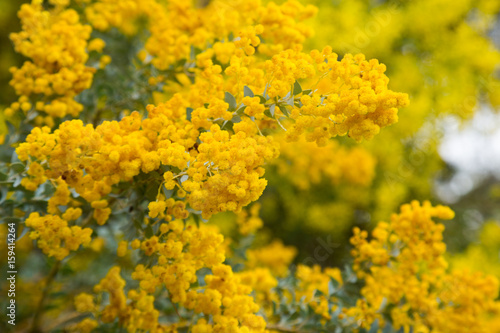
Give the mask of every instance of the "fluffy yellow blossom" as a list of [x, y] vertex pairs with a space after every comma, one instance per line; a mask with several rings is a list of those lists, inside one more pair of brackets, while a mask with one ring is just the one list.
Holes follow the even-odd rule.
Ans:
[[255, 293], [256, 301], [258, 305], [265, 304], [269, 304], [275, 297], [272, 291], [278, 284], [277, 280], [272, 274], [270, 268], [254, 268], [256, 269], [247, 270], [237, 273], [242, 283], [250, 287]]
[[116, 317], [125, 318], [129, 315], [128, 314], [125, 294], [123, 290], [126, 283], [120, 275], [120, 268], [116, 266], [109, 270], [108, 274], [94, 288], [94, 292], [99, 293], [104, 292], [108, 292], [110, 296], [110, 300], [109, 305], [106, 306], [102, 312], [102, 322], [112, 322]]
[[[383, 128], [397, 122], [397, 109], [408, 105], [408, 95], [391, 91], [387, 87], [389, 79], [384, 74], [386, 67], [375, 59], [367, 61], [362, 53], [355, 56], [347, 54], [338, 62], [336, 54], [331, 52], [331, 48], [325, 48], [322, 53], [312, 50], [310, 58], [303, 56], [300, 60], [303, 64], [294, 59], [284, 63], [292, 68], [296, 67], [302, 71], [294, 75], [296, 79], [303, 77], [313, 77], [306, 71], [311, 71], [310, 66], [314, 61], [317, 65], [317, 69], [320, 74], [319, 80], [310, 94], [301, 94], [299, 108], [294, 107], [290, 113], [295, 122], [286, 133], [289, 140], [296, 140], [299, 135], [305, 132], [307, 141], [316, 141], [320, 145], [325, 145], [328, 138], [347, 135], [357, 141], [364, 139], [369, 140]], [[287, 85], [291, 84], [292, 78], [286, 78], [283, 84]], [[286, 91], [279, 91], [280, 97]], [[274, 72], [276, 66], [272, 66]]]
[[443, 225], [435, 223], [431, 218], [450, 219], [454, 218], [454, 212], [446, 206], [433, 206], [428, 202], [421, 203], [414, 201], [401, 207], [401, 213], [392, 215], [390, 223], [380, 222], [372, 233], [372, 241], [365, 240], [369, 234], [356, 228], [351, 242], [355, 247], [352, 253], [355, 259], [353, 267], [359, 277], [364, 278], [365, 284], [361, 291], [363, 298], [357, 301], [357, 306], [346, 310], [345, 314], [363, 322], [362, 327], [368, 327], [377, 318], [383, 323], [381, 312], [386, 306], [397, 305], [390, 312], [393, 325], [397, 329], [402, 328], [407, 330], [411, 327], [421, 327], [431, 331], [441, 332], [450, 329], [455, 332], [468, 332], [470, 327], [475, 327], [478, 332], [488, 332], [484, 320], [487, 313], [497, 313], [499, 306], [495, 302], [498, 292], [499, 283], [496, 278], [466, 271], [447, 271], [448, 264], [443, 255], [446, 248], [442, 240]]
[[201, 210], [206, 219], [216, 212], [229, 211], [240, 211], [242, 207], [257, 199], [262, 193], [267, 183], [261, 177], [264, 171], [262, 166], [266, 160], [276, 157], [277, 151], [270, 138], [260, 136], [256, 137], [248, 136], [245, 132], [236, 130], [235, 134], [230, 136], [228, 131], [221, 130], [218, 125], [213, 125], [208, 132], [202, 133], [200, 137], [201, 143], [198, 148], [199, 153], [194, 164], [188, 173], [192, 173], [193, 180], [197, 176], [208, 181], [194, 187], [195, 183], [183, 184], [184, 189], [190, 193], [186, 198], [193, 208]]
[[289, 266], [297, 254], [297, 250], [291, 246], [284, 246], [282, 242], [278, 240], [274, 240], [273, 242], [266, 246], [252, 250], [247, 250], [247, 267], [251, 269], [257, 267], [268, 267], [276, 276], [281, 277], [285, 276], [288, 272]]
[[[113, 267], [94, 289], [96, 293], [108, 292], [111, 300], [101, 311], [100, 319], [105, 323], [118, 319], [121, 326], [129, 331], [146, 330], [153, 332], [164, 332], [166, 326], [158, 322], [160, 312], [155, 307], [153, 295], [158, 288], [166, 288], [171, 302], [211, 317], [211, 322], [200, 321], [193, 327], [193, 331], [210, 330], [225, 332], [264, 332], [265, 322], [263, 318], [255, 314], [260, 308], [249, 294], [252, 288], [241, 281], [240, 275], [234, 274], [230, 266], [224, 264], [223, 237], [213, 228], [204, 226], [199, 228], [175, 220], [164, 224], [168, 226], [161, 238], [155, 236], [142, 242], [141, 249], [148, 255], [158, 255], [157, 263], [148, 268], [143, 265], [137, 265], [131, 277], [139, 282], [139, 288], [131, 290], [125, 295], [125, 280], [121, 277], [119, 267]], [[82, 294], [77, 297], [75, 303], [80, 312], [94, 310], [92, 295]], [[212, 273], [204, 277], [205, 282], [203, 288], [192, 288], [193, 284], [199, 281], [196, 272], [205, 267], [210, 268]]]
[[[340, 270], [337, 268], [325, 268], [322, 272], [321, 268], [317, 265], [310, 267], [303, 265], [299, 265], [297, 268], [296, 275], [299, 282], [297, 288], [296, 295], [297, 301], [304, 297], [304, 301], [311, 305], [315, 311], [317, 313], [321, 315], [326, 319], [331, 319], [330, 312], [336, 309], [329, 309], [328, 303], [330, 299], [326, 296], [329, 292], [329, 286], [331, 279], [335, 280], [339, 285], [343, 283]], [[316, 290], [324, 294], [316, 298], [315, 294]]]
[[76, 324], [72, 327], [70, 329], [71, 331], [85, 333], [91, 333], [96, 328], [100, 325], [98, 323], [96, 320], [89, 318], [85, 318], [80, 322]]
[[34, 229], [30, 233], [30, 238], [38, 240], [37, 244], [42, 250], [46, 254], [60, 260], [68, 256], [70, 251], [76, 251], [82, 245], [86, 246], [90, 244], [91, 240], [91, 235], [93, 231], [91, 228], [83, 228], [76, 226], [69, 227], [68, 222], [57, 215], [50, 215], [40, 216], [40, 214], [35, 212], [30, 214], [26, 221], [26, 226]]
[[348, 148], [341, 145], [336, 141], [330, 140], [325, 147], [319, 147], [314, 143], [306, 142], [303, 138], [296, 142], [290, 143], [285, 140], [284, 136], [278, 136], [277, 139], [280, 145], [280, 158], [272, 161], [272, 164], [277, 166], [279, 174], [285, 177], [289, 177], [291, 182], [301, 189], [305, 190], [309, 189], [312, 185], [318, 185], [325, 181], [327, 181], [333, 185], [337, 185], [342, 182], [357, 185], [366, 186], [370, 185], [375, 175], [375, 158], [365, 149], [361, 147]]
[[257, 230], [263, 226], [263, 220], [259, 217], [260, 203], [256, 203], [248, 210], [242, 210], [239, 214], [238, 212], [236, 222], [239, 227], [239, 232], [243, 235], [248, 235], [249, 233], [253, 233]]
[[120, 241], [118, 245], [117, 254], [120, 257], [124, 257], [126, 255], [128, 247], [128, 242], [126, 241]]
[[85, 293], [81, 293], [75, 297], [75, 302], [74, 300], [76, 310], [79, 312], [92, 312], [96, 309], [96, 305], [95, 305], [93, 296], [89, 294]]
[[[56, 9], [45, 10], [42, 5], [42, 1], [34, 0], [29, 4], [22, 5], [18, 14], [22, 24], [22, 31], [18, 33], [12, 33], [10, 37], [13, 42], [16, 52], [20, 53], [31, 60], [25, 62], [21, 68], [11, 67], [13, 77], [10, 83], [20, 97], [18, 102], [11, 105], [10, 109], [14, 111], [30, 112], [35, 103], [38, 111], [42, 111], [51, 117], [61, 118], [68, 114], [76, 117], [84, 107], [73, 99], [83, 90], [90, 88], [95, 69], [85, 65], [88, 58], [86, 50], [88, 41], [92, 30], [90, 26], [80, 23], [79, 16], [75, 10], [66, 8], [68, 2], [57, 3]], [[40, 93], [49, 98], [39, 99]], [[48, 119], [47, 124], [52, 123]]]

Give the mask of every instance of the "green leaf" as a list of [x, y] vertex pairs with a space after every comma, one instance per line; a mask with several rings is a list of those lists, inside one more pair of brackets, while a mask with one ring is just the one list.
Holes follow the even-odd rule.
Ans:
[[154, 233], [152, 228], [151, 225], [146, 225], [148, 226], [144, 229], [145, 235], [148, 239], [149, 238], [153, 237]]
[[247, 106], [243, 106], [239, 108], [236, 112], [237, 114], [241, 116], [242, 115], [244, 114], [244, 110], [245, 110]]
[[229, 92], [225, 92], [225, 96], [224, 101], [229, 104], [229, 111], [235, 111], [237, 106], [236, 100], [234, 96], [230, 93]]
[[186, 110], [186, 118], [189, 122], [191, 119], [191, 115], [193, 111], [193, 108], [187, 107]]
[[18, 174], [22, 173], [25, 169], [25, 165], [23, 163], [19, 162], [15, 163], [12, 163], [10, 166], [11, 170]]
[[330, 278], [330, 280], [328, 284], [328, 295], [330, 296], [335, 293], [339, 286], [339, 282], [334, 279], [335, 278]]
[[224, 122], [221, 127], [221, 130], [232, 130], [234, 125], [235, 124], [231, 121], [224, 121]]
[[267, 100], [264, 96], [260, 95], [256, 95], [254, 96], [259, 97], [260, 101], [261, 104], [265, 104], [267, 101]]
[[312, 93], [312, 90], [310, 89], [306, 89], [308, 90], [304, 90], [302, 91], [303, 95], [308, 95]]
[[379, 322], [377, 318], [373, 323], [368, 332], [369, 333], [377, 333], [377, 332], [379, 328]]
[[267, 83], [265, 87], [265, 88], [262, 95], [263, 95], [266, 100], [270, 98], [269, 97], [267, 94], [267, 86], [268, 88]]
[[0, 220], [0, 224], [6, 223], [7, 224], [12, 223], [16, 223], [16, 225], [21, 222], [21, 218], [15, 217], [5, 217]]
[[135, 218], [131, 221], [133, 221], [133, 223], [137, 230], [142, 230], [142, 224], [140, 220], [136, 218]]
[[274, 114], [275, 108], [275, 104], [272, 104], [269, 108], [264, 111], [264, 113], [267, 117], [274, 118], [275, 118]]
[[200, 218], [198, 214], [191, 214], [191, 216], [193, 219], [197, 227], [199, 228], [200, 224]]
[[301, 93], [302, 92], [302, 88], [299, 82], [297, 81], [296, 80], [293, 86], [293, 95], [297, 95]]
[[155, 181], [151, 179], [147, 185], [143, 195], [146, 200], [151, 201], [155, 201], [158, 193], [159, 184]]
[[279, 108], [282, 113], [287, 117], [290, 117], [289, 113], [286, 107], [282, 105], [279, 105]]
[[4, 202], [7, 198], [9, 190], [10, 189], [6, 186], [2, 186], [1, 188], [0, 186], [0, 204]]
[[190, 58], [191, 60], [195, 60], [196, 55], [194, 46], [191, 46], [190, 51]]
[[269, 108], [269, 112], [270, 112], [273, 118], [274, 118], [275, 114], [275, 110], [276, 104], [272, 104]]
[[244, 95], [245, 97], [249, 96], [250, 97], [254, 97], [254, 93], [252, 91], [248, 86], [244, 86]]

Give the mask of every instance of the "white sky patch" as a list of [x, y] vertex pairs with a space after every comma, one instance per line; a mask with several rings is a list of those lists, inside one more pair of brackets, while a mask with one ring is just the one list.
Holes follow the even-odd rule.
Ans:
[[451, 116], [444, 119], [442, 123], [444, 134], [441, 144], [439, 148], [439, 152], [444, 161], [456, 168], [457, 172], [453, 177], [449, 183], [436, 184], [436, 192], [442, 199], [451, 203], [456, 202], [462, 195], [466, 194], [473, 189], [476, 184], [488, 177], [493, 176], [500, 180], [500, 113], [496, 113], [492, 110], [487, 108], [480, 108], [469, 122], [463, 124], [456, 118]]

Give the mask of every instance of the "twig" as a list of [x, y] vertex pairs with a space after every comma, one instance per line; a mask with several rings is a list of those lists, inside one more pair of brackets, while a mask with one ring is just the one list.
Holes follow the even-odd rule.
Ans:
[[48, 294], [50, 289], [50, 286], [57, 274], [59, 270], [61, 263], [60, 261], [57, 261], [52, 268], [47, 277], [46, 283], [42, 293], [42, 295], [37, 307], [33, 318], [32, 327], [30, 331], [32, 333], [36, 333], [41, 332], [39, 327], [41, 318], [43, 313], [43, 307]]
[[279, 124], [282, 129], [286, 132], [287, 131], [285, 127], [281, 124], [278, 118], [276, 118], [277, 123]]

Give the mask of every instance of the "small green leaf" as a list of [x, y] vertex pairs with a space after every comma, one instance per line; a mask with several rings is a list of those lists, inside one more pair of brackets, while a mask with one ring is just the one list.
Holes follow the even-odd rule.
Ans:
[[258, 98], [259, 96], [260, 102], [261, 104], [265, 104], [267, 101], [267, 100], [264, 96], [260, 95], [256, 95]]
[[135, 218], [131, 221], [133, 221], [133, 223], [137, 230], [142, 230], [142, 224], [140, 220]]
[[249, 96], [250, 97], [254, 97], [254, 93], [252, 91], [248, 86], [244, 86], [244, 95], [245, 97]]
[[274, 112], [275, 110], [275, 104], [272, 104], [269, 108], [264, 111], [264, 113], [267, 117], [274, 118], [275, 118]]
[[302, 88], [299, 82], [297, 81], [296, 80], [293, 86], [293, 95], [297, 95], [301, 93], [302, 92]]
[[0, 172], [0, 182], [3, 182], [7, 180], [8, 179], [8, 175], [2, 172]]
[[276, 104], [272, 104], [269, 108], [269, 111], [271, 114], [273, 118], [275, 114], [275, 110]]
[[191, 216], [193, 219], [197, 227], [199, 228], [200, 224], [200, 218], [198, 214], [191, 214]]
[[235, 111], [237, 106], [236, 100], [234, 96], [230, 93], [229, 92], [225, 92], [225, 99], [224, 97], [225, 102], [229, 104], [229, 111]]
[[282, 113], [287, 117], [290, 117], [289, 113], [285, 106], [281, 105], [279, 105], [279, 108]]
[[191, 46], [190, 51], [190, 58], [191, 60], [195, 60], [196, 55], [194, 46]]
[[244, 110], [245, 110], [247, 106], [243, 106], [239, 108], [236, 112], [237, 114], [241, 116], [242, 115], [244, 114]]
[[11, 223], [15, 223], [16, 225], [21, 222], [21, 219], [17, 217], [5, 217], [0, 220], [0, 224], [4, 224], [3, 223], [7, 224]]
[[187, 107], [186, 110], [186, 118], [189, 122], [191, 119], [191, 115], [193, 111], [193, 108]]
[[152, 228], [151, 225], [146, 225], [148, 226], [144, 229], [145, 235], [148, 239], [149, 238], [153, 237], [154, 233]]
[[377, 332], [379, 328], [379, 322], [377, 318], [373, 323], [368, 332], [369, 333], [377, 333]]
[[165, 197], [167, 199], [171, 198], [174, 192], [173, 190], [168, 190], [163, 186], [162, 185], [162, 190]]
[[304, 90], [302, 91], [303, 95], [308, 95], [312, 93], [312, 90], [310, 89], [306, 89], [308, 90]]
[[224, 121], [224, 122], [221, 127], [221, 130], [232, 130], [234, 125], [235, 124], [231, 121]]
[[11, 170], [18, 174], [23, 172], [25, 169], [25, 165], [23, 163], [19, 162], [15, 163], [12, 163], [10, 166]]

